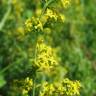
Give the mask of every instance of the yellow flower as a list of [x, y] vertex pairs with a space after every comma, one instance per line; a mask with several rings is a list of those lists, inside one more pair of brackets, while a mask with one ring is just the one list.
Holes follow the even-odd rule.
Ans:
[[60, 19], [63, 23], [65, 20], [65, 16], [62, 14], [58, 15], [60, 16]]
[[79, 94], [79, 90], [81, 86], [82, 85], [78, 82], [80, 81], [72, 81], [67, 78], [63, 80], [62, 84], [65, 85], [66, 85], [65, 88], [67, 91], [64, 92], [69, 96], [75, 95], [79, 95], [80, 93]]
[[32, 31], [36, 31], [37, 30], [38, 31], [43, 30], [43, 26], [41, 20], [40, 22], [39, 18], [32, 17], [31, 19], [27, 19], [25, 23], [26, 31], [31, 32]]
[[23, 89], [22, 92], [23, 95], [27, 94], [29, 92], [27, 90]]
[[48, 46], [42, 42], [39, 41], [37, 44], [37, 53], [36, 62], [35, 62], [37, 67], [41, 70], [45, 70], [48, 71], [49, 70], [50, 72], [50, 68], [51, 69], [55, 66], [57, 65], [57, 60], [56, 60], [54, 55], [53, 52], [52, 48], [49, 46]]
[[17, 30], [17, 32], [21, 34], [22, 35], [24, 35], [24, 31], [23, 27], [18, 27]]
[[55, 20], [57, 20], [58, 17], [56, 13], [51, 10], [52, 9], [47, 8], [46, 13], [45, 15], [49, 18], [53, 19], [52, 18]]
[[43, 26], [41, 22], [39, 20], [38, 23], [35, 27], [34, 25], [35, 29], [39, 29], [43, 30]]
[[49, 84], [48, 82], [44, 82], [42, 87], [42, 91], [40, 91], [40, 96], [54, 96], [52, 95], [53, 93], [54, 91], [55, 93], [55, 89], [53, 84]]
[[27, 31], [31, 32], [29, 31], [31, 31], [32, 23], [31, 19], [27, 19], [25, 23], [25, 24]]
[[70, 4], [71, 0], [61, 0], [61, 2], [64, 8], [68, 8], [66, 7], [70, 6]]
[[33, 80], [28, 77], [25, 79], [25, 82], [29, 84], [31, 87], [33, 84]]
[[80, 86], [79, 83], [80, 85], [79, 81], [72, 81], [66, 78], [63, 80], [60, 81], [62, 82], [54, 82], [52, 83], [44, 82], [42, 86], [42, 90], [40, 92], [40, 96], [56, 96], [54, 95], [59, 96], [77, 96], [78, 95], [79, 96], [79, 90]]

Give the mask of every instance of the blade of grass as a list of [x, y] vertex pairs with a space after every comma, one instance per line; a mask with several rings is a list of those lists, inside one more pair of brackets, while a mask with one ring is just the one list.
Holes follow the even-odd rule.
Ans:
[[8, 1], [8, 6], [7, 11], [4, 16], [0, 23], [0, 32], [2, 30], [4, 26], [9, 15], [11, 11], [11, 7], [10, 3], [11, 5], [11, 0]]

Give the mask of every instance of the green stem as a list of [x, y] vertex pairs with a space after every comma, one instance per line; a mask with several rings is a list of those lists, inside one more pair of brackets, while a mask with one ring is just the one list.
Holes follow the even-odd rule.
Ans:
[[33, 95], [31, 96], [35, 96], [35, 78], [33, 81]]
[[[37, 74], [37, 71], [35, 71], [35, 74], [33, 80], [33, 92], [32, 96], [35, 96], [35, 89], [36, 85], [35, 87], [35, 82]], [[34, 56], [35, 62], [36, 64], [37, 58], [37, 41], [38, 35], [36, 36], [36, 40], [35, 51]]]
[[11, 11], [11, 7], [10, 3], [11, 5], [11, 0], [9, 0], [8, 3], [8, 9], [0, 23], [0, 30], [2, 30], [8, 17]]
[[32, 96], [35, 96], [36, 84], [37, 72], [37, 71], [34, 72], [33, 81], [33, 91]]
[[4, 73], [6, 71], [14, 65], [12, 64], [10, 64], [4, 68], [0, 71], [0, 74]]

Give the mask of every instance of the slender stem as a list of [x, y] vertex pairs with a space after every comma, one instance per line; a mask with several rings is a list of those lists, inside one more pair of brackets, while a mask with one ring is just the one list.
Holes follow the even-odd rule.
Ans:
[[35, 96], [35, 79], [34, 77], [33, 84], [33, 95], [31, 96]]
[[[8, 65], [1, 70], [0, 73], [0, 74], [5, 72], [9, 69], [13, 67], [11, 66], [14, 66], [14, 64], [10, 64]], [[19, 62], [17, 61], [13, 63]]]
[[0, 74], [4, 73], [4, 72], [13, 66], [13, 64], [10, 64], [4, 68], [0, 71]]
[[8, 3], [8, 9], [0, 23], [0, 30], [2, 30], [8, 17], [11, 11], [11, 5], [10, 7], [11, 1], [12, 0], [9, 0]]
[[[32, 96], [35, 96], [35, 88], [36, 88], [35, 84], [37, 73], [37, 71], [35, 69], [33, 80], [33, 91]], [[37, 60], [37, 42], [38, 34], [36, 34], [36, 39], [35, 50], [34, 54], [35, 64]]]

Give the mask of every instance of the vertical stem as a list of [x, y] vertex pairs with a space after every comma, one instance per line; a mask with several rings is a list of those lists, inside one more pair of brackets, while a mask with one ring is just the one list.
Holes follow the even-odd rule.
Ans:
[[[49, 0], [45, 5], [39, 18], [39, 20], [44, 13], [49, 4], [50, 4], [55, 0]], [[36, 76], [35, 77], [34, 75], [33, 88], [33, 96], [35, 96], [35, 84]], [[35, 55], [34, 53], [35, 57], [34, 55], [35, 59], [35, 63], [36, 63], [37, 57], [37, 43], [35, 46]], [[43, 76], [42, 81], [42, 82], [45, 81], [45, 76]], [[36, 44], [37, 42], [38, 34], [36, 34]], [[35, 76], [36, 74], [36, 73], [35, 71]]]
[[[34, 54], [35, 63], [36, 63], [37, 57], [37, 42], [38, 34], [35, 34], [36, 36], [35, 48], [34, 51], [35, 49]], [[37, 73], [35, 69], [34, 73], [33, 84], [33, 92], [32, 96], [35, 96], [35, 82]]]
[[31, 96], [35, 96], [35, 79], [34, 77], [33, 84], [33, 95]]

